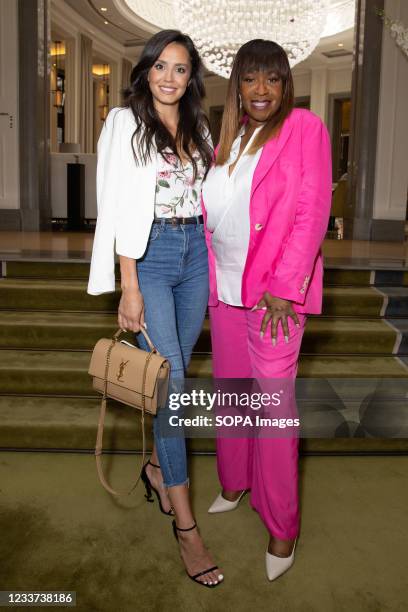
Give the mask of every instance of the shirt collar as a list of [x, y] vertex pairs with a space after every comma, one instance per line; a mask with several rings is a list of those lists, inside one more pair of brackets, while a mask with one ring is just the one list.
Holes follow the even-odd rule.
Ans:
[[[246, 130], [246, 123], [242, 125], [238, 133], [237, 138], [239, 138], [243, 136]], [[254, 133], [258, 132], [263, 126], [262, 125], [255, 128]]]

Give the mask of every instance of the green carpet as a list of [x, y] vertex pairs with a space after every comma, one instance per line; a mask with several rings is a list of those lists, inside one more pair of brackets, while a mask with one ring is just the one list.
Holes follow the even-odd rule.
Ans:
[[[89, 273], [89, 263], [74, 262], [36, 261], [6, 261], [6, 276], [16, 278], [39, 278], [88, 279]], [[371, 271], [366, 269], [355, 270], [353, 269], [336, 269], [326, 268], [324, 275], [325, 284], [344, 285], [370, 285]], [[115, 269], [116, 278], [119, 278], [120, 271], [117, 263]]]
[[[0, 351], [0, 394], [21, 394], [95, 396], [92, 387], [92, 382], [87, 372], [91, 356], [89, 351], [13, 350], [4, 349]], [[326, 377], [330, 378], [343, 377], [357, 378], [374, 377], [407, 377], [408, 369], [398, 358], [391, 356], [365, 356], [342, 355], [334, 356], [302, 355], [299, 364], [298, 377]], [[210, 378], [212, 374], [211, 354], [195, 354], [192, 359], [188, 373], [191, 378]]]
[[[32, 453], [1, 453], [0, 458], [0, 551], [2, 562], [0, 590], [76, 590], [78, 612], [164, 612], [200, 610], [206, 612], [245, 612], [249, 610], [281, 612], [405, 612], [407, 603], [406, 548], [408, 489], [406, 485], [408, 457], [306, 457], [300, 461], [300, 480], [302, 523], [294, 567], [275, 582], [269, 583], [265, 577], [264, 562], [267, 535], [257, 514], [250, 508], [247, 496], [236, 512], [212, 516], [207, 514], [207, 508], [219, 490], [213, 457], [194, 457], [191, 462], [192, 491], [196, 517], [204, 537], [225, 575], [225, 583], [212, 591], [196, 585], [185, 576], [170, 526], [170, 519], [160, 514], [156, 503], [146, 505], [141, 487], [127, 500], [115, 501], [103, 490], [97, 480], [93, 456], [86, 455]], [[110, 476], [117, 486], [126, 486], [136, 473], [139, 459], [133, 456], [110, 457]]]
[[[120, 299], [119, 284], [117, 286], [117, 293], [103, 294], [99, 296], [91, 296], [86, 293], [87, 283], [83, 280], [67, 280], [53, 279], [52, 283], [47, 279], [28, 279], [2, 278], [0, 284], [1, 305], [3, 309], [50, 310], [79, 311], [117, 311], [118, 304]], [[371, 287], [325, 287], [323, 301], [323, 313], [328, 316], [360, 316], [362, 312], [367, 316], [374, 317], [379, 316], [383, 301], [383, 297]]]
[[[0, 348], [60, 349], [83, 350], [91, 350], [100, 337], [110, 337], [117, 328], [117, 314], [111, 314], [75, 312], [67, 313], [59, 311], [48, 312], [12, 311], [3, 311], [1, 315], [2, 325], [0, 329]], [[323, 318], [315, 318], [311, 317], [308, 322], [302, 344], [302, 353], [328, 354], [363, 353], [371, 354], [392, 353], [396, 338], [396, 332], [381, 319]], [[203, 330], [194, 349], [199, 352], [211, 352], [209, 320], [204, 321]], [[128, 339], [133, 340], [130, 333]]]
[[[101, 401], [97, 398], [69, 397], [8, 396], [2, 395], [0, 399], [0, 417], [2, 425], [0, 429], [0, 449], [36, 449], [91, 450], [95, 447], [96, 431]], [[142, 433], [140, 422], [140, 412], [109, 399], [104, 431], [104, 449], [119, 451], [135, 450], [142, 451]], [[319, 438], [301, 439], [301, 450], [306, 453], [315, 452], [347, 453], [356, 452], [408, 452], [408, 439], [346, 438], [323, 439]], [[215, 453], [215, 439], [199, 438], [188, 439], [189, 452]], [[151, 416], [146, 415], [146, 432], [148, 448], [152, 446], [152, 430]]]
[[[6, 261], [6, 270], [4, 276], [11, 278], [35, 278], [88, 279], [89, 273], [89, 262], [73, 261], [15, 261]], [[408, 287], [408, 271], [380, 269], [374, 270], [363, 268], [352, 268], [330, 267], [325, 258], [324, 285], [342, 285], [359, 286], [395, 284], [397, 278], [398, 283]], [[115, 270], [116, 279], [120, 276], [119, 264], [115, 265]]]
[[[6, 276], [14, 278], [49, 278], [53, 279], [57, 278], [66, 279], [88, 279], [89, 275], [89, 263], [80, 263], [72, 261], [67, 261], [59, 262], [51, 261], [47, 262], [43, 261], [6, 261]], [[120, 273], [119, 267], [116, 263], [116, 275]]]
[[[109, 337], [117, 326], [117, 308], [119, 293], [90, 296], [86, 293], [89, 264], [76, 262], [8, 261], [3, 263], [0, 285], [0, 419], [3, 424], [0, 434], [0, 448], [17, 449], [88, 449], [93, 448], [97, 418], [98, 403], [87, 371], [93, 346], [100, 337]], [[396, 354], [408, 355], [408, 331], [404, 327], [408, 318], [408, 276], [401, 271], [333, 269], [327, 268], [324, 276], [323, 316], [309, 318], [303, 342], [298, 372], [298, 377], [335, 378], [365, 378], [370, 377], [407, 378], [408, 368]], [[307, 452], [337, 453], [346, 452], [402, 452], [408, 449], [408, 439], [345, 439], [337, 438], [333, 440], [312, 439], [302, 440], [302, 451]], [[113, 403], [107, 422], [106, 439], [107, 447], [122, 450], [139, 448], [140, 436], [133, 412]], [[210, 378], [212, 373], [210, 331], [208, 318], [193, 353], [188, 375], [193, 378]], [[211, 440], [196, 439], [189, 444], [192, 452], [214, 452], [214, 445]], [[387, 317], [391, 318], [401, 333], [387, 323]], [[127, 339], [133, 342], [133, 334], [128, 334]]]

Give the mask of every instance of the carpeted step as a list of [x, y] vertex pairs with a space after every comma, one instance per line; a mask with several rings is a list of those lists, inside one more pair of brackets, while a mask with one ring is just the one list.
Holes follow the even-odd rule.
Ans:
[[397, 330], [400, 337], [401, 338], [399, 346], [398, 353], [402, 355], [408, 355], [408, 319], [400, 318], [391, 318], [386, 322], [390, 325], [396, 330]]
[[[100, 405], [99, 399], [0, 396], [0, 419], [2, 423], [0, 430], [0, 449], [25, 450], [29, 449], [78, 450], [94, 450]], [[109, 399], [105, 420], [103, 449], [115, 451], [142, 451], [142, 431], [139, 411]], [[327, 439], [314, 438], [302, 439], [300, 449], [304, 452], [318, 452], [322, 453], [408, 451], [408, 439], [344, 438]], [[189, 453], [215, 453], [215, 440], [211, 438], [190, 438], [187, 442]], [[146, 415], [146, 446], [149, 450], [152, 445], [152, 416]]]
[[396, 317], [408, 317], [408, 288], [395, 286], [385, 287], [376, 287], [375, 289], [383, 298], [383, 304], [380, 313], [380, 315], [387, 318]]
[[100, 337], [111, 337], [117, 328], [117, 316], [112, 314], [92, 313], [71, 313], [39, 311], [15, 312], [5, 311], [1, 313], [2, 325], [0, 332], [0, 348], [25, 348], [90, 350]]
[[329, 356], [325, 355], [321, 356], [317, 355], [301, 355], [299, 362], [298, 376], [312, 378], [367, 378], [371, 377], [386, 378], [400, 377], [405, 378], [408, 376], [408, 364], [405, 364], [400, 358], [392, 356], [358, 355], [337, 355]]
[[[384, 297], [379, 294], [374, 288], [368, 287], [325, 287], [323, 293], [323, 297], [322, 316], [352, 316], [379, 317], [384, 303]], [[408, 291], [407, 294], [406, 303], [407, 315], [408, 313]]]
[[87, 373], [92, 353], [85, 351], [59, 351], [11, 350], [0, 350], [0, 394], [66, 395], [79, 396], [90, 396], [94, 395], [91, 378]]
[[[94, 446], [100, 398], [95, 394], [87, 371], [93, 346], [100, 337], [110, 337], [117, 328], [117, 309], [120, 292], [90, 297], [86, 292], [89, 262], [3, 262], [0, 284], [0, 303], [2, 322], [0, 333], [0, 448], [79, 450], [90, 450]], [[322, 317], [310, 317], [304, 339], [298, 373], [298, 377], [335, 378], [377, 377], [407, 378], [408, 372], [408, 330], [408, 273], [400, 270], [376, 270], [325, 269], [324, 309]], [[118, 450], [140, 450], [140, 423], [134, 410], [111, 401], [106, 426], [105, 447]], [[308, 452], [375, 452], [408, 450], [408, 444], [405, 440], [339, 439], [302, 440], [302, 449]], [[211, 378], [212, 372], [209, 324], [206, 320], [189, 369], [189, 376], [195, 378]], [[213, 452], [214, 440], [193, 439], [189, 443], [192, 452]], [[390, 321], [380, 320], [383, 316], [390, 317]], [[131, 332], [126, 339], [134, 341]]]
[[[57, 397], [24, 397], [0, 396], [0, 415], [2, 426], [0, 430], [0, 448], [29, 449], [93, 449], [95, 444], [100, 404], [99, 398], [92, 399]], [[141, 431], [140, 412], [112, 400], [108, 400], [104, 431], [104, 449], [121, 450], [141, 450]], [[151, 448], [151, 415], [146, 415], [147, 446]]]
[[343, 268], [338, 264], [331, 266], [326, 263], [324, 273], [324, 285], [343, 286], [408, 286], [408, 271], [400, 269], [396, 270], [380, 268], [381, 269]]
[[[399, 350], [408, 350], [406, 344], [403, 340], [405, 336], [403, 331], [399, 331], [384, 320], [378, 319], [327, 317], [309, 317], [301, 348], [303, 354], [324, 355], [359, 354], [373, 355], [378, 354], [399, 354]], [[206, 320], [201, 334], [195, 347], [195, 352], [211, 352], [210, 329], [210, 321]], [[269, 326], [266, 336], [271, 332]], [[406, 320], [400, 318], [401, 324]]]
[[[0, 348], [60, 349], [65, 350], [91, 350], [100, 337], [110, 337], [117, 328], [117, 314], [46, 312], [21, 312], [3, 311], [2, 316], [2, 325], [0, 331]], [[318, 318], [310, 317], [302, 344], [302, 352], [314, 354], [397, 354], [401, 342], [402, 334], [383, 321], [374, 319], [332, 318]], [[211, 352], [209, 322], [207, 319], [195, 348], [196, 352]], [[128, 334], [130, 340], [133, 341], [132, 334]]]
[[[120, 296], [120, 292], [104, 294], [99, 296], [92, 296], [86, 293], [87, 284], [84, 280], [38, 279], [27, 279], [1, 278], [0, 283], [0, 308], [12, 310], [47, 310], [113, 312], [117, 312]], [[395, 309], [399, 309], [399, 316], [408, 315], [408, 289], [397, 287], [392, 297], [388, 290], [389, 297], [370, 287], [326, 287], [323, 296], [323, 315], [330, 316], [356, 316], [379, 317], [385, 303], [391, 301], [393, 306], [392, 314], [397, 314]]]
[[[3, 261], [3, 276], [14, 278], [73, 279], [89, 279], [90, 262], [75, 262], [69, 261]], [[116, 274], [118, 277], [120, 267], [116, 264]]]
[[51, 311], [55, 310], [70, 311], [78, 311], [117, 312], [121, 292], [103, 294], [99, 296], [88, 295], [86, 291], [87, 281], [75, 279], [35, 279], [1, 278], [0, 283], [0, 308], [12, 310], [42, 310]]
[[[3, 257], [3, 276], [18, 278], [81, 279], [88, 279], [90, 262], [81, 261], [76, 262], [70, 261], [13, 261]], [[383, 285], [408, 286], [408, 271], [400, 270], [379, 269], [373, 270], [365, 268], [348, 268], [336, 263], [335, 267], [329, 264], [326, 257], [326, 264], [323, 282], [327, 285], [351, 285], [356, 286]], [[117, 280], [120, 276], [119, 265], [116, 264], [115, 271]]]
[[[91, 356], [91, 352], [68, 351], [0, 350], [0, 394], [13, 394], [85, 396], [90, 397], [95, 395], [90, 377], [87, 373]], [[332, 378], [407, 377], [408, 367], [396, 357], [388, 356], [332, 356], [302, 355], [299, 364], [298, 377]], [[193, 355], [188, 374], [192, 378], [212, 378], [211, 355]]]

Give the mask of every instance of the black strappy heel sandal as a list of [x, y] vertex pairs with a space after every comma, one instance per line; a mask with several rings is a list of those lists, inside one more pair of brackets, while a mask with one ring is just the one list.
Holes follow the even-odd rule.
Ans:
[[[218, 569], [218, 566], [213, 566], [192, 576], [186, 571], [189, 578], [195, 582], [201, 585], [209, 588], [213, 588], [219, 585], [223, 580], [223, 578], [216, 583], [209, 584], [201, 581], [197, 580], [199, 577], [217, 569]], [[196, 522], [191, 528], [177, 528], [175, 519], [172, 522], [173, 532], [175, 537], [178, 543], [179, 540], [177, 531], [185, 532], [190, 531], [197, 527]]]
[[146, 470], [146, 465], [150, 465], [156, 468], [160, 468], [160, 466], [152, 463], [149, 459], [144, 465], [141, 472], [141, 479], [145, 486], [146, 491], [145, 496], [147, 502], [153, 503], [154, 499], [152, 495], [152, 491], [154, 491], [156, 495], [159, 505], [160, 511], [164, 514], [170, 516], [174, 516], [174, 511], [172, 507], [171, 507], [170, 511], [166, 512], [163, 508], [161, 501], [160, 495], [158, 491], [151, 483], [147, 475]]

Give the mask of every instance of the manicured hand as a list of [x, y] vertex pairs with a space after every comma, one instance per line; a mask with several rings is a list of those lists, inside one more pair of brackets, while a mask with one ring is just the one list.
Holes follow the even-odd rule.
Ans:
[[128, 289], [123, 289], [118, 311], [118, 324], [121, 329], [125, 331], [129, 330], [130, 331], [139, 332], [142, 325], [145, 328], [144, 313], [144, 302], [143, 297], [139, 289], [135, 288], [130, 288]]
[[278, 324], [281, 323], [286, 343], [289, 341], [289, 334], [288, 317], [291, 317], [295, 323], [297, 327], [301, 327], [296, 313], [293, 308], [291, 301], [272, 296], [269, 292], [265, 292], [259, 303], [251, 310], [267, 309], [262, 321], [260, 333], [262, 340], [270, 321], [271, 323], [271, 335], [273, 347], [276, 345], [277, 337]]

